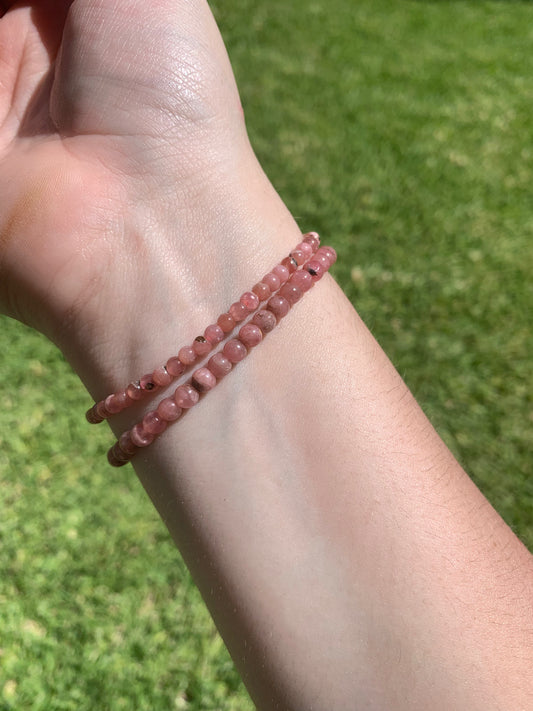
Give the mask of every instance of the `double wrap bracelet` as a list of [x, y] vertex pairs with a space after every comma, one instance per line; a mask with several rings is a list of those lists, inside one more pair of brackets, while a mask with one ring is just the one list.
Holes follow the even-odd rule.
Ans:
[[263, 339], [302, 297], [324, 274], [336, 260], [336, 252], [332, 247], [320, 246], [320, 240], [316, 231], [304, 234], [300, 243], [250, 290], [244, 293], [234, 304], [189, 345], [183, 347], [163, 365], [93, 405], [85, 414], [90, 424], [101, 422], [171, 385], [173, 380], [182, 376], [195, 364], [199, 364], [214, 349], [229, 337], [239, 323], [247, 322], [240, 326], [237, 336], [230, 339], [200, 367], [195, 370], [189, 380], [179, 385], [171, 396], [163, 398], [155, 408], [144, 415], [142, 420], [120, 436], [119, 440], [108, 450], [108, 461], [113, 466], [122, 466], [130, 461], [138, 450], [149, 445], [187, 410], [191, 408]]

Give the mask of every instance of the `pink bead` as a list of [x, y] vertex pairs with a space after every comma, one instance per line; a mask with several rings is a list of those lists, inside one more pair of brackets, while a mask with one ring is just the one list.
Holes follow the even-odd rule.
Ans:
[[328, 255], [319, 249], [315, 254], [313, 258], [313, 260], [319, 262], [323, 266], [325, 270], [328, 270], [330, 266], [330, 259]]
[[105, 418], [98, 415], [97, 410], [97, 404], [94, 404], [86, 413], [86, 417], [87, 421], [91, 424], [98, 424], [102, 422]]
[[194, 341], [192, 345], [194, 349], [195, 353], [198, 357], [203, 357], [212, 350], [212, 346], [207, 339], [203, 336], [197, 336]]
[[191, 385], [189, 384], [179, 385], [174, 394], [174, 398], [178, 406], [185, 409], [193, 407], [199, 401], [199, 392]]
[[230, 315], [236, 323], [242, 321], [246, 317], [248, 313], [248, 309], [239, 301], [232, 304], [229, 309], [229, 313]]
[[291, 257], [296, 260], [298, 266], [302, 265], [306, 260], [306, 256], [303, 251], [298, 249], [294, 249], [290, 254]]
[[286, 267], [291, 275], [293, 273], [297, 270], [298, 265], [295, 259], [290, 256], [282, 260], [281, 265]]
[[286, 283], [280, 290], [279, 295], [287, 300], [291, 306], [301, 299], [303, 294], [301, 290], [293, 283]]
[[122, 451], [128, 455], [132, 455], [136, 453], [137, 448], [135, 444], [133, 444], [131, 437], [131, 432], [127, 431], [122, 434], [119, 439], [117, 443]]
[[312, 256], [314, 252], [313, 248], [311, 244], [307, 242], [301, 242], [297, 245], [296, 249], [302, 251], [305, 255], [308, 260], [311, 256]]
[[273, 313], [277, 320], [279, 320], [285, 316], [290, 309], [290, 305], [288, 301], [283, 297], [279, 295], [273, 295], [267, 303], [267, 309]]
[[105, 409], [111, 414], [115, 414], [121, 412], [127, 405], [129, 399], [125, 391], [122, 391], [108, 396], [104, 401]]
[[272, 331], [275, 327], [277, 323], [276, 318], [272, 312], [268, 310], [264, 309], [257, 312], [254, 316], [251, 322], [256, 325], [260, 328], [263, 334], [266, 334]]
[[155, 384], [153, 380], [152, 373], [143, 376], [140, 380], [140, 386], [143, 391], [150, 391], [155, 388]]
[[184, 346], [179, 350], [178, 355], [179, 360], [186, 366], [193, 364], [196, 360], [197, 357], [193, 346]]
[[111, 413], [107, 410], [105, 402], [105, 400], [102, 400], [95, 405], [95, 409], [97, 416], [102, 419], [100, 420], [107, 419], [110, 415]]
[[172, 377], [165, 366], [159, 366], [153, 373], [153, 380], [156, 385], [160, 387], [166, 386], [172, 382]]
[[136, 381], [129, 384], [126, 389], [127, 394], [130, 399], [135, 401], [139, 400], [143, 397], [143, 393], [141, 389], [140, 382]]
[[280, 279], [274, 272], [270, 272], [263, 277], [262, 282], [266, 284], [269, 288], [271, 293], [273, 293], [279, 289], [280, 285]]
[[224, 313], [219, 316], [217, 320], [217, 323], [225, 334], [230, 333], [234, 329], [235, 325], [235, 320], [228, 313]]
[[178, 377], [185, 372], [185, 366], [178, 357], [173, 357], [168, 360], [166, 364], [166, 368], [169, 374], [173, 377]]
[[142, 421], [142, 425], [143, 431], [149, 434], [156, 435], [162, 433], [167, 427], [167, 422], [158, 415], [156, 411], [152, 411], [147, 413], [144, 417]]
[[211, 324], [204, 330], [204, 335], [207, 341], [213, 346], [221, 342], [224, 338], [224, 332], [218, 324]]
[[337, 254], [335, 250], [335, 249], [330, 246], [325, 245], [319, 248], [318, 252], [322, 252], [326, 254], [328, 257], [330, 262], [330, 266], [334, 264], [336, 262], [337, 258]]
[[182, 408], [179, 407], [176, 402], [171, 396], [162, 400], [159, 404], [156, 411], [160, 418], [165, 421], [170, 422], [177, 420], [181, 416], [182, 412]]
[[239, 340], [235, 338], [233, 338], [225, 344], [223, 350], [223, 354], [227, 357], [230, 362], [234, 364], [244, 359], [247, 354], [247, 350], [245, 345]]
[[154, 439], [154, 435], [147, 432], [143, 429], [142, 424], [137, 424], [131, 429], [130, 435], [132, 443], [138, 447], [145, 447], [152, 443]]
[[304, 268], [308, 271], [312, 278], [314, 282], [319, 280], [323, 275], [327, 271], [322, 264], [323, 263], [316, 261], [314, 258], [308, 262]]
[[308, 271], [304, 268], [305, 269], [299, 270], [292, 275], [289, 283], [294, 285], [300, 289], [302, 293], [308, 291], [312, 287], [313, 283], [312, 277]]
[[125, 453], [120, 447], [118, 443], [115, 444], [110, 451], [109, 449], [108, 456], [108, 461], [114, 466], [118, 467], [128, 463], [132, 455]]
[[248, 312], [251, 312], [258, 308], [259, 304], [259, 297], [253, 292], [246, 292], [241, 295], [240, 300], [241, 304], [246, 308]]
[[246, 323], [239, 331], [239, 339], [247, 348], [251, 348], [255, 346], [262, 341], [262, 333], [260, 329], [257, 325], [250, 323]]
[[270, 287], [269, 289], [268, 285], [262, 282], [260, 282], [254, 286], [252, 290], [258, 297], [261, 302], [265, 301], [271, 294]]
[[280, 279], [280, 283], [283, 284], [288, 280], [289, 276], [289, 271], [286, 267], [281, 264], [279, 264], [271, 271]]
[[192, 382], [195, 388], [200, 392], [206, 392], [211, 389], [216, 385], [216, 378], [214, 374], [206, 367], [202, 367], [195, 371], [192, 376]]
[[317, 232], [310, 232], [303, 235], [302, 241], [309, 243], [313, 249], [313, 253], [316, 252], [320, 244], [320, 238]]
[[232, 363], [224, 356], [222, 352], [219, 352], [212, 356], [207, 363], [207, 366], [217, 379], [220, 379], [230, 372], [232, 368]]

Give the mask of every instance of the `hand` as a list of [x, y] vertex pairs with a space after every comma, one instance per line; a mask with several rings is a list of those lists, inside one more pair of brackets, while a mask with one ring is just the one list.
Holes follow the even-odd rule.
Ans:
[[[58, 343], [80, 370], [86, 369], [87, 353], [101, 360], [117, 349], [115, 339], [139, 323], [139, 305], [131, 295], [141, 293], [147, 320], [153, 310], [166, 308], [170, 292], [180, 313], [187, 310], [215, 277], [213, 266], [234, 237], [229, 221], [252, 184], [264, 181], [248, 144], [238, 94], [225, 49], [207, 4], [203, 1], [175, 0], [155, 4], [120, 0], [46, 0], [42, 2], [11, 3], [0, 22], [0, 310], [45, 332]], [[105, 356], [95, 352], [102, 343], [111, 344]]]

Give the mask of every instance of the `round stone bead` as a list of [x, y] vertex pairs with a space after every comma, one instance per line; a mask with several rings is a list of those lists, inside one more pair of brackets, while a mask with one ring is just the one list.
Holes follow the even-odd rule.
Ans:
[[290, 305], [288, 301], [283, 297], [279, 295], [273, 295], [267, 303], [267, 309], [273, 313], [277, 320], [279, 320], [285, 316], [290, 309]]
[[247, 354], [247, 350], [245, 345], [239, 340], [235, 338], [233, 338], [225, 344], [222, 352], [231, 363], [234, 364], [239, 362], [245, 358]]
[[213, 346], [221, 342], [224, 338], [224, 332], [218, 324], [211, 324], [206, 328], [204, 332], [204, 336], [209, 343]]
[[248, 313], [248, 309], [239, 301], [232, 304], [229, 309], [229, 313], [230, 315], [236, 323], [244, 320]]
[[166, 364], [166, 368], [169, 374], [173, 377], [178, 377], [185, 372], [186, 367], [185, 366], [178, 357], [173, 357], [168, 360]]
[[[120, 466], [127, 463], [130, 459], [132, 455], [125, 453], [121, 448], [117, 442], [108, 453], [108, 458], [110, 462], [114, 466]], [[111, 461], [113, 457], [115, 461]]]
[[306, 260], [306, 256], [303, 251], [298, 249], [294, 249], [290, 254], [291, 257], [297, 262], [298, 266], [301, 266]]
[[111, 414], [107, 409], [105, 404], [105, 400], [103, 400], [98, 402], [95, 406], [96, 415], [102, 420], [107, 419], [110, 415]]
[[269, 288], [271, 293], [273, 293], [279, 289], [281, 283], [279, 278], [274, 272], [270, 272], [263, 277], [262, 282], [266, 284]]
[[297, 270], [298, 265], [296, 261], [293, 257], [289, 256], [282, 260], [281, 265], [286, 267], [291, 275], [293, 273]]
[[275, 327], [277, 323], [276, 318], [273, 312], [265, 309], [262, 309], [255, 314], [251, 322], [260, 328], [263, 334], [266, 334], [272, 331]]
[[230, 333], [234, 329], [235, 325], [235, 321], [229, 313], [225, 313], [218, 316], [217, 323], [225, 334]]
[[312, 247], [314, 252], [316, 252], [320, 244], [320, 238], [317, 232], [310, 232], [303, 235], [302, 241], [309, 243]]
[[178, 355], [179, 360], [186, 366], [193, 364], [196, 360], [197, 356], [195, 350], [193, 346], [184, 346], [179, 350]]
[[131, 438], [131, 432], [126, 430], [120, 437], [117, 443], [121, 450], [128, 455], [132, 456], [137, 451], [137, 447], [133, 442]]
[[292, 275], [289, 283], [294, 285], [299, 288], [302, 293], [304, 293], [310, 289], [313, 285], [313, 281], [311, 276], [309, 272], [305, 269], [299, 270]]
[[192, 378], [192, 382], [195, 388], [200, 392], [206, 392], [212, 389], [216, 384], [216, 377], [207, 367], [203, 367], [198, 369], [193, 373]]
[[118, 444], [115, 444], [112, 448], [108, 450], [107, 457], [109, 464], [114, 467], [121, 467], [128, 463], [131, 458], [119, 449]]
[[178, 406], [184, 409], [192, 408], [199, 400], [199, 392], [190, 384], [184, 384], [179, 386], [174, 393], [174, 398]]
[[160, 402], [158, 406], [156, 411], [159, 417], [163, 420], [167, 422], [171, 422], [177, 420], [181, 416], [182, 412], [182, 408], [178, 406], [175, 400], [171, 397], [167, 397]]
[[98, 415], [97, 410], [97, 404], [94, 404], [86, 413], [86, 417], [87, 421], [91, 424], [98, 424], [102, 422], [105, 418]]
[[222, 352], [218, 352], [210, 358], [207, 364], [208, 369], [214, 374], [217, 379], [220, 379], [226, 375], [231, 371], [232, 367], [232, 363], [226, 358]]
[[317, 262], [321, 263], [325, 270], [328, 270], [330, 266], [330, 258], [326, 253], [322, 252], [320, 247], [313, 257], [313, 261], [317, 261]]
[[327, 271], [322, 264], [323, 263], [316, 261], [314, 258], [306, 264], [304, 268], [308, 271], [311, 277], [314, 282], [318, 281], [323, 275]]
[[270, 288], [263, 282], [259, 282], [254, 286], [252, 290], [258, 297], [261, 302], [265, 301], [271, 294]]
[[280, 283], [283, 284], [287, 281], [290, 275], [287, 268], [281, 264], [279, 264], [271, 271], [280, 279]]
[[240, 303], [244, 306], [249, 313], [253, 311], [258, 308], [259, 304], [259, 297], [253, 292], [246, 292], [241, 295], [240, 299]]
[[144, 417], [142, 421], [142, 427], [144, 432], [155, 435], [162, 433], [167, 427], [168, 422], [161, 418], [156, 411], [152, 411], [147, 413]]
[[318, 252], [326, 254], [329, 258], [330, 266], [334, 264], [336, 262], [337, 258], [337, 254], [335, 250], [335, 249], [330, 246], [325, 245], [321, 247], [320, 247], [318, 251]]
[[280, 290], [279, 295], [287, 300], [291, 306], [301, 299], [303, 295], [302, 291], [296, 285], [292, 283], [286, 283]]
[[246, 323], [239, 331], [239, 339], [247, 348], [251, 348], [255, 346], [261, 342], [262, 338], [262, 332], [258, 326], [251, 323]]
[[141, 424], [136, 424], [132, 429], [130, 433], [131, 440], [134, 445], [138, 447], [145, 447], [151, 444], [154, 439], [154, 435], [149, 433], [145, 431]]
[[104, 402], [105, 408], [110, 414], [116, 414], [120, 412], [127, 407], [129, 399], [125, 391], [119, 391], [121, 392], [114, 393], [106, 398]]
[[153, 373], [153, 379], [154, 383], [160, 387], [164, 387], [172, 382], [172, 377], [165, 366], [159, 366]]
[[139, 381], [136, 381], [129, 384], [126, 389], [127, 394], [130, 399], [136, 401], [141, 399], [143, 395]]
[[192, 345], [197, 356], [202, 357], [211, 351], [212, 346], [207, 339], [203, 336], [197, 336], [194, 341]]
[[313, 248], [311, 244], [307, 242], [301, 242], [297, 245], [296, 249], [301, 251], [305, 254], [306, 258], [307, 259], [308, 259], [312, 256], [314, 252]]

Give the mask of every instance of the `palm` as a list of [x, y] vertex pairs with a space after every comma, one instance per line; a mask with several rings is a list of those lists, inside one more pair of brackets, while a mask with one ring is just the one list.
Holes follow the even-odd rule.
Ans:
[[189, 180], [213, 134], [213, 124], [231, 125], [239, 103], [221, 41], [205, 5], [174, 0], [150, 10], [149, 4], [100, 0], [48, 0], [13, 5], [0, 21], [0, 309], [41, 329], [57, 339], [58, 325], [92, 292], [108, 261], [124, 244], [111, 244], [111, 237], [124, 237], [124, 224], [132, 201], [141, 195], [159, 194], [170, 183]]

